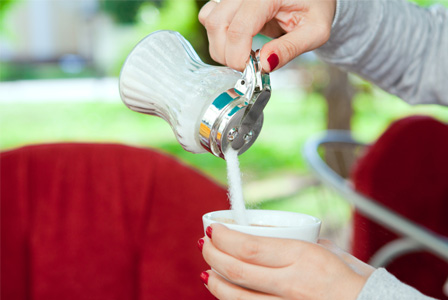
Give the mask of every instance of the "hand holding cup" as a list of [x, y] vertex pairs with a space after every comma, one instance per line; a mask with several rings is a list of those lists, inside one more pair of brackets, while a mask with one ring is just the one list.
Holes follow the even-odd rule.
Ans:
[[355, 299], [374, 269], [334, 246], [331, 242], [322, 239], [317, 243], [307, 241], [282, 238], [256, 236], [232, 230], [221, 224], [214, 223], [207, 227], [207, 236], [199, 241], [203, 256], [212, 269], [202, 273], [201, 277], [207, 287], [213, 295], [222, 300], [231, 299], [267, 299], [311, 299]]

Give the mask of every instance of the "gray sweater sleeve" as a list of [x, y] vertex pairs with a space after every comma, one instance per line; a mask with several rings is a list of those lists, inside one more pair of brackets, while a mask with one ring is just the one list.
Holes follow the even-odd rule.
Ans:
[[399, 280], [382, 268], [379, 268], [371, 275], [362, 290], [358, 296], [357, 300], [436, 300], [433, 298], [425, 296], [415, 289], [399, 281]]
[[326, 62], [336, 65], [347, 71], [356, 73], [387, 91], [398, 96], [410, 104], [433, 103], [448, 105], [448, 10], [441, 6], [436, 6], [426, 9], [415, 5], [405, 0], [337, 0], [337, 7], [330, 38], [328, 42], [316, 51], [317, 55]]

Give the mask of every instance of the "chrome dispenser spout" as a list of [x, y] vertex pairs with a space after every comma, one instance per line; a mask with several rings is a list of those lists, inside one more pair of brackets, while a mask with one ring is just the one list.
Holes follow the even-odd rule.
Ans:
[[208, 150], [216, 156], [224, 158], [224, 153], [229, 146], [238, 151], [238, 155], [244, 153], [254, 142], [260, 133], [263, 122], [263, 110], [267, 103], [271, 94], [270, 79], [268, 73], [263, 73], [259, 56], [260, 50], [252, 51], [241, 78], [236, 82], [235, 86], [219, 95], [208, 108], [202, 118], [199, 133], [200, 141], [204, 148]]

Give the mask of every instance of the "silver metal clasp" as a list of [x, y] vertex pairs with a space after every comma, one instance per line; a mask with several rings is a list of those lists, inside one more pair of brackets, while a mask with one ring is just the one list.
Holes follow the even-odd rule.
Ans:
[[254, 142], [258, 136], [261, 130], [263, 122], [263, 110], [270, 98], [271, 92], [270, 80], [269, 73], [263, 73], [259, 55], [261, 51], [257, 50], [256, 52], [252, 51], [241, 78], [237, 82], [234, 87], [224, 92], [217, 97], [206, 111], [203, 117], [200, 125], [199, 134], [200, 141], [204, 148], [208, 150], [216, 156], [224, 158], [224, 153], [229, 145], [241, 154], [247, 150]]
[[235, 136], [230, 142], [231, 147], [236, 150], [240, 149], [254, 137], [253, 130], [256, 125], [258, 119], [263, 116], [263, 111], [270, 98], [271, 92], [270, 79], [269, 74], [263, 72], [260, 60], [260, 50], [255, 51], [257, 52], [252, 51], [247, 63], [246, 68], [243, 73], [243, 78], [239, 80], [235, 86], [236, 89], [242, 92], [248, 103], [244, 112], [244, 114], [238, 127], [234, 128], [237, 134]]

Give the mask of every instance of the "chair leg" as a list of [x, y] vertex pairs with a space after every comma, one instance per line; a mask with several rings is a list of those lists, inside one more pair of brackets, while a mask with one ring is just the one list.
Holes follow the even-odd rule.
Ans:
[[395, 240], [386, 244], [382, 247], [373, 255], [369, 261], [369, 265], [370, 264], [375, 267], [384, 267], [396, 258], [403, 255], [420, 250], [424, 248], [421, 244], [414, 240], [410, 238], [401, 238], [396, 240]]

